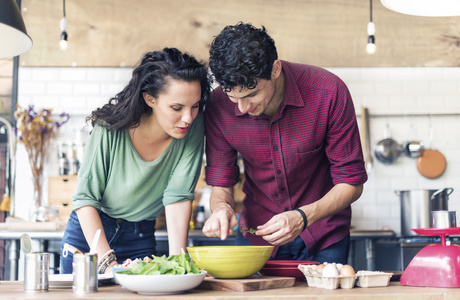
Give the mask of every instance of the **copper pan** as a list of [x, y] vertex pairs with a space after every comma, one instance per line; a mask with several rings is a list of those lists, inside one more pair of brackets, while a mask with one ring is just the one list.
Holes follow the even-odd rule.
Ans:
[[440, 151], [432, 149], [425, 149], [427, 150], [422, 150], [416, 160], [416, 165], [417, 169], [422, 176], [432, 179], [440, 177], [444, 172], [446, 168], [446, 160], [444, 155]]

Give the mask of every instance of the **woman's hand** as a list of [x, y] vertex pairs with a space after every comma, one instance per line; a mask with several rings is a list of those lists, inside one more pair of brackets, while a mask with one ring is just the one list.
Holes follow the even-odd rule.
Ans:
[[116, 267], [118, 265], [117, 261], [112, 261], [114, 262], [111, 262], [105, 271], [104, 274], [108, 274], [113, 272], [112, 271], [111, 268], [114, 267]]

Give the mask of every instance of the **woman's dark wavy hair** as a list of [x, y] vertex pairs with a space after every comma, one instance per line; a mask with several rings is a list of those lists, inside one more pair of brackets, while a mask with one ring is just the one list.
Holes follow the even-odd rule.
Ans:
[[278, 58], [274, 40], [268, 35], [264, 26], [260, 30], [252, 25], [253, 24], [240, 22], [233, 26], [226, 26], [221, 32], [212, 42], [210, 50], [210, 59], [209, 66], [216, 80], [227, 93], [237, 86], [244, 88], [253, 89], [257, 85], [258, 79], [263, 79], [270, 80], [274, 61]]
[[[165, 48], [161, 51], [157, 51], [146, 53], [140, 62], [133, 71], [131, 79], [126, 87], [114, 97], [110, 99], [108, 103], [92, 112], [87, 118], [93, 126], [97, 123], [108, 129], [125, 129], [139, 126], [140, 121], [142, 114], [150, 114], [154, 111], [146, 104], [143, 97], [144, 92], [154, 97], [158, 97], [159, 94], [164, 91], [168, 79], [172, 79], [181, 80], [187, 82], [199, 81], [201, 86], [201, 98], [200, 105], [203, 110], [204, 105], [210, 94], [210, 77], [207, 69], [203, 63], [198, 61], [192, 56], [185, 53], [181, 53], [177, 48]], [[106, 122], [97, 122], [102, 119]]]

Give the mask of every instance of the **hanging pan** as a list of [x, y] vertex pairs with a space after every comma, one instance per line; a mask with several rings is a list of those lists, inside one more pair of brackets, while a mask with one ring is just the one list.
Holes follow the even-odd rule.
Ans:
[[430, 136], [430, 140], [428, 149], [421, 150], [419, 155], [416, 160], [416, 165], [417, 169], [422, 176], [432, 179], [440, 177], [444, 172], [446, 168], [446, 160], [444, 155], [439, 151], [432, 148], [431, 146], [433, 138], [433, 128], [431, 122], [431, 116], [429, 122]]
[[432, 179], [440, 177], [444, 172], [446, 168], [446, 160], [444, 155], [440, 151], [432, 149], [421, 150], [420, 155], [416, 160], [416, 165], [417, 169], [422, 176]]
[[385, 138], [379, 141], [376, 146], [374, 152], [376, 158], [381, 162], [386, 165], [394, 163], [398, 158], [402, 152], [402, 149], [399, 143], [391, 137], [391, 135], [388, 122], [387, 121], [385, 132], [384, 134]]

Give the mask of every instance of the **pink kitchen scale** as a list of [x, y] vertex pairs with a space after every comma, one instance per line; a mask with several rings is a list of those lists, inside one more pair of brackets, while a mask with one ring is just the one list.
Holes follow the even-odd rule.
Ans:
[[449, 287], [460, 287], [460, 246], [452, 244], [447, 245], [446, 240], [447, 235], [460, 235], [460, 227], [451, 227], [449, 228], [428, 228], [410, 229], [418, 234], [428, 236], [441, 236], [441, 244], [432, 244], [425, 247], [417, 253], [401, 275], [400, 281], [402, 285], [451, 288]]

